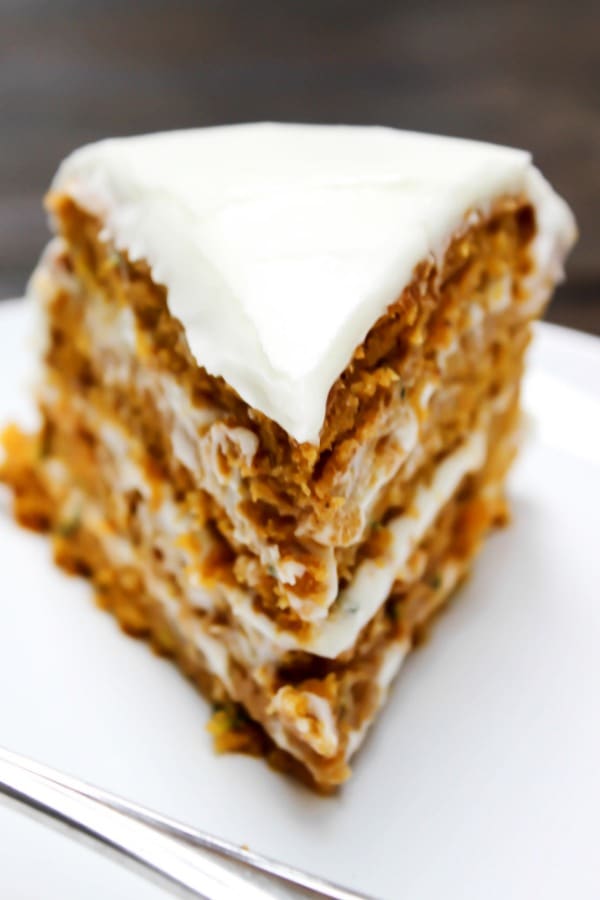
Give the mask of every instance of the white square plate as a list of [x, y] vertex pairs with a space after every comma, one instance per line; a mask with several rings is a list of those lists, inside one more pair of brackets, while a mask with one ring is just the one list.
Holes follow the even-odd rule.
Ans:
[[[534, 427], [511, 479], [513, 526], [491, 537], [469, 581], [436, 626], [428, 643], [407, 660], [383, 715], [355, 762], [355, 776], [337, 796], [323, 799], [269, 770], [261, 761], [238, 756], [216, 757], [205, 729], [207, 705], [169, 663], [152, 655], [145, 645], [123, 637], [113, 619], [93, 606], [86, 582], [67, 577], [52, 566], [48, 542], [14, 526], [4, 497], [0, 513], [0, 743], [196, 826], [382, 898], [487, 900], [600, 897], [598, 854], [600, 808], [600, 341], [542, 324], [532, 351], [524, 399]], [[7, 808], [0, 806], [0, 895], [11, 900], [158, 898], [168, 896], [132, 873]], [[22, 382], [34, 355], [25, 340], [28, 310], [18, 302], [0, 305], [0, 422], [25, 413], [27, 402]]]

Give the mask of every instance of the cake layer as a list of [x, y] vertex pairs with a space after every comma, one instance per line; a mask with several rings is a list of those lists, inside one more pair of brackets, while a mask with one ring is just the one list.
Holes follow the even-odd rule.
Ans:
[[496, 200], [509, 196], [528, 200], [535, 209], [539, 240], [535, 247], [539, 271], [554, 282], [574, 233], [573, 217], [522, 152], [490, 145], [379, 128], [337, 127], [261, 124], [207, 129], [101, 142], [79, 150], [63, 163], [54, 182], [53, 191], [68, 195], [103, 221], [104, 234], [133, 261], [147, 261], [155, 281], [167, 287], [171, 312], [183, 325], [192, 355], [214, 376], [220, 376], [252, 407], [273, 420], [298, 441], [319, 444], [330, 390], [375, 322], [413, 280], [415, 266], [430, 259], [440, 261], [452, 239], [479, 214], [487, 215]]
[[[269, 639], [276, 649], [305, 649], [331, 658], [352, 646], [359, 632], [384, 603], [395, 580], [410, 581], [420, 575], [420, 569], [414, 565], [414, 555], [419, 542], [467, 474], [479, 470], [486, 456], [487, 433], [476, 432], [438, 466], [431, 481], [418, 486], [410, 512], [393, 517], [376, 531], [378, 540], [372, 542], [365, 558], [357, 564], [349, 584], [342, 589], [324, 618], [300, 620], [297, 616], [279, 616], [263, 606], [251, 583], [239, 582], [239, 558], [215, 527], [206, 509], [196, 496], [191, 502], [179, 500], [170, 485], [149, 464], [149, 460], [129, 446], [126, 433], [71, 399], [55, 398], [43, 408], [51, 427], [46, 429], [47, 466], [54, 471], [62, 470], [65, 483], [81, 486], [84, 491], [97, 492], [97, 501], [106, 503], [113, 517], [113, 529], [119, 533], [141, 533], [148, 546], [171, 564], [171, 572], [198, 608], [212, 608], [227, 599], [239, 618]], [[78, 514], [76, 509], [65, 514], [67, 522]], [[135, 519], [130, 517], [132, 504], [135, 509]]]

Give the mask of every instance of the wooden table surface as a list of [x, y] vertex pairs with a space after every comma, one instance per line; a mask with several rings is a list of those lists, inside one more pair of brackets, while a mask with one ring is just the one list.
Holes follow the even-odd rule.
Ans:
[[59, 160], [75, 146], [103, 136], [264, 118], [326, 122], [376, 123], [490, 140], [531, 149], [542, 170], [574, 207], [582, 235], [568, 267], [569, 280], [559, 291], [549, 318], [600, 334], [600, 3], [583, 0], [500, 0], [461, 0], [360, 0], [135, 0], [0, 0], [0, 298], [19, 294], [48, 233], [39, 201]]

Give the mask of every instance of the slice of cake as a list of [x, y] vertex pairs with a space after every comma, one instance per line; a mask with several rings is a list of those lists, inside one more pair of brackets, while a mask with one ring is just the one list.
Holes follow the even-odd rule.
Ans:
[[463, 578], [488, 529], [507, 518], [502, 485], [517, 448], [520, 379], [532, 320], [544, 310], [575, 234], [572, 216], [522, 151], [379, 128], [260, 124], [196, 130], [100, 142], [75, 152], [61, 165], [46, 202], [58, 236], [48, 246], [30, 286], [46, 320], [43, 371], [37, 392], [43, 425], [34, 437], [7, 429], [3, 477], [14, 489], [16, 515], [24, 524], [51, 531], [58, 563], [91, 578], [101, 605], [114, 612], [123, 628], [172, 656], [218, 707], [210, 726], [221, 749], [261, 749], [307, 773], [325, 789], [341, 782], [407, 651]]

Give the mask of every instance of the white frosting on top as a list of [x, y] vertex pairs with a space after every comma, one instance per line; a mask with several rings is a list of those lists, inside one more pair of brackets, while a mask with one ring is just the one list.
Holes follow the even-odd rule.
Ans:
[[486, 209], [500, 195], [530, 195], [538, 210], [540, 263], [555, 273], [575, 235], [571, 212], [534, 169], [526, 152], [486, 144], [374, 127], [294, 125], [264, 123], [191, 130], [98, 142], [74, 152], [61, 166], [52, 185], [104, 219], [106, 235], [135, 260], [147, 259], [156, 281], [166, 285], [170, 310], [183, 324], [192, 354], [211, 374], [223, 377], [247, 403], [269, 416], [297, 440], [318, 443], [330, 389], [371, 327], [411, 280], [415, 265], [433, 255], [438, 259], [469, 211]]

